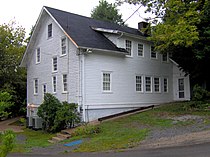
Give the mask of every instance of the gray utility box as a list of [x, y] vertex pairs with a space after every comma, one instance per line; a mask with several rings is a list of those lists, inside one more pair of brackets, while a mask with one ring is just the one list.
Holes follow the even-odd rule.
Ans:
[[33, 129], [38, 130], [38, 129], [42, 129], [42, 118], [38, 117], [33, 117], [32, 121], [33, 125]]

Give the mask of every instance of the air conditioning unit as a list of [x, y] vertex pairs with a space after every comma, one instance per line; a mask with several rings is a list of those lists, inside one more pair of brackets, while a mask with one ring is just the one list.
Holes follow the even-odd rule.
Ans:
[[33, 117], [33, 121], [32, 119], [33, 123], [33, 129], [37, 130], [42, 128], [42, 119], [39, 117]]
[[28, 128], [32, 128], [33, 126], [33, 118], [34, 117], [31, 116], [27, 117], [27, 126]]

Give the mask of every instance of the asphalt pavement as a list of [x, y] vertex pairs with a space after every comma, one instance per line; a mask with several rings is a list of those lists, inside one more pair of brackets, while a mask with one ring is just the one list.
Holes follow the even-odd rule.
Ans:
[[210, 143], [204, 143], [200, 144], [197, 144], [185, 146], [167, 147], [163, 148], [151, 149], [141, 149], [131, 150], [120, 152], [109, 152], [103, 153], [99, 152], [95, 153], [68, 153], [52, 155], [53, 154], [37, 154], [39, 153], [35, 154], [27, 153], [29, 154], [11, 154], [7, 156], [10, 157], [210, 157]]

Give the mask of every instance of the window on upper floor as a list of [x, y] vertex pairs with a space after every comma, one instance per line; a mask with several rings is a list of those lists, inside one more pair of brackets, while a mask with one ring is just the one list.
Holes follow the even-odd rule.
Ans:
[[160, 77], [154, 77], [154, 92], [160, 92]]
[[40, 48], [37, 48], [36, 51], [36, 64], [40, 63], [41, 59], [41, 52]]
[[66, 37], [62, 37], [64, 38], [61, 38], [61, 55], [66, 55], [67, 51], [67, 46], [66, 41], [67, 43]]
[[125, 42], [125, 46], [128, 53], [128, 56], [131, 56], [132, 54], [132, 42], [130, 40], [126, 40]]
[[138, 56], [143, 57], [144, 55], [144, 45], [139, 43], [138, 46]]
[[111, 92], [111, 72], [103, 72], [102, 77], [102, 86], [103, 92]]
[[55, 93], [57, 92], [57, 78], [58, 77], [54, 76], [52, 78], [52, 92]]
[[143, 92], [143, 82], [142, 84], [143, 80], [141, 75], [137, 75], [136, 78], [136, 91], [139, 92]]
[[38, 93], [38, 79], [34, 79], [34, 94], [37, 95]]
[[168, 78], [163, 78], [163, 90], [166, 94], [168, 91]]
[[57, 57], [53, 57], [52, 62], [52, 70], [53, 72], [57, 72], [58, 68], [58, 61]]
[[67, 78], [67, 74], [63, 74], [62, 80], [63, 84], [63, 92], [67, 92], [68, 91]]
[[162, 61], [164, 62], [168, 62], [168, 53], [163, 53], [162, 56]]
[[51, 38], [52, 36], [52, 23], [48, 25], [48, 38]]
[[145, 79], [145, 91], [148, 92], [152, 92], [152, 84], [151, 77], [146, 76]]
[[150, 55], [152, 59], [157, 59], [157, 52], [155, 52], [155, 48], [156, 47], [152, 46], [150, 48]]

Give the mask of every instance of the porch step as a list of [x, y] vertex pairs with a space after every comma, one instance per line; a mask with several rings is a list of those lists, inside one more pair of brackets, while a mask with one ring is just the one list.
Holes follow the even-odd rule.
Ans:
[[65, 139], [68, 139], [72, 136], [69, 134], [59, 133], [55, 134], [57, 135], [57, 137]]

